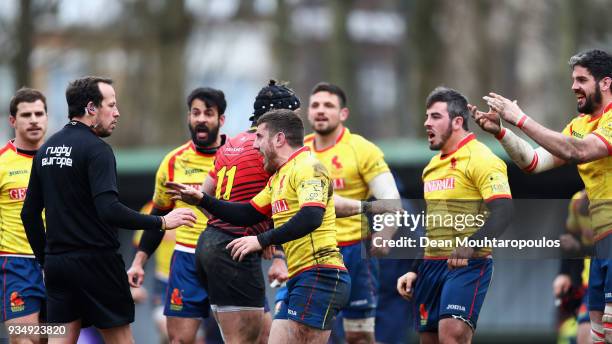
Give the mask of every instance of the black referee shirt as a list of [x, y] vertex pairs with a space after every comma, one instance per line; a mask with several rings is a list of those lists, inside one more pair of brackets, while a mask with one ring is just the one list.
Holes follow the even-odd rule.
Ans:
[[54, 254], [77, 251], [106, 250], [117, 250], [119, 246], [117, 229], [101, 220], [96, 211], [93, 199], [99, 194], [110, 191], [118, 193], [117, 184], [116, 163], [112, 148], [94, 133], [91, 128], [78, 121], [71, 121], [62, 129], [51, 137], [38, 151], [34, 159], [27, 194], [27, 204], [36, 208], [44, 205], [46, 219], [46, 254]]

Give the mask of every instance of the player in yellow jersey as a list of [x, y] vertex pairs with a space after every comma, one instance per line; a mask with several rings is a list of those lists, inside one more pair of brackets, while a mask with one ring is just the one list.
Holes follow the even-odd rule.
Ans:
[[[490, 247], [467, 248], [455, 246], [456, 238], [467, 238], [477, 240], [499, 236], [508, 225], [512, 216], [513, 208], [505, 163], [496, 156], [469, 131], [467, 123], [469, 115], [466, 98], [455, 90], [439, 87], [432, 91], [426, 102], [426, 119], [425, 123], [430, 149], [440, 151], [423, 170], [424, 196], [427, 206], [427, 216], [434, 219], [426, 221], [426, 235], [429, 240], [447, 240], [452, 244], [439, 247], [431, 245], [425, 246], [424, 260], [417, 260], [411, 271], [398, 279], [397, 288], [399, 293], [406, 298], [414, 298], [415, 313], [420, 315], [418, 326], [422, 343], [470, 343], [476, 328], [479, 313], [492, 277], [493, 262]], [[434, 220], [439, 215], [466, 219], [462, 226]], [[488, 209], [488, 217], [482, 218]], [[472, 220], [468, 222], [467, 217], [472, 215]]]
[[[287, 283], [288, 291], [284, 309], [277, 313], [270, 332], [269, 343], [327, 343], [333, 316], [348, 302], [350, 279], [337, 246], [335, 222], [336, 215], [331, 180], [326, 169], [303, 144], [304, 130], [302, 121], [293, 111], [284, 109], [267, 112], [257, 120], [256, 139], [253, 146], [264, 155], [264, 168], [272, 175], [264, 189], [248, 203], [220, 201], [208, 195], [198, 193], [199, 205], [222, 220], [241, 226], [253, 225], [271, 216], [275, 228], [260, 234], [241, 237], [230, 242], [228, 246], [234, 259], [241, 260], [247, 255], [272, 245], [282, 245], [286, 256], [289, 279]], [[176, 199], [193, 196], [186, 186], [174, 184]]]
[[[589, 201], [585, 189], [575, 193], [569, 204], [566, 225], [567, 232], [560, 236], [561, 248], [568, 257], [561, 261], [561, 268], [553, 283], [553, 295], [561, 301], [560, 309], [571, 316], [564, 320], [559, 332], [559, 338], [565, 337], [562, 330], [568, 327], [563, 325], [572, 323], [578, 327], [573, 327], [572, 335], [578, 344], [585, 344], [591, 342], [589, 318], [586, 303], [585, 289], [588, 284], [588, 276], [590, 260], [588, 256], [592, 255], [593, 243], [593, 233], [588, 209]], [[584, 256], [588, 257], [583, 260], [576, 258]]]
[[[361, 136], [351, 132], [343, 123], [350, 116], [345, 93], [339, 86], [323, 82], [314, 86], [310, 96], [308, 112], [308, 119], [314, 133], [305, 137], [305, 145], [311, 148], [315, 156], [329, 171], [335, 194], [352, 199], [364, 200], [372, 196], [378, 199], [388, 200], [392, 199], [399, 200], [400, 196], [393, 177], [384, 159], [382, 151], [372, 143]], [[351, 290], [349, 304], [342, 310], [343, 324], [347, 343], [374, 343], [375, 313], [378, 300], [378, 261], [373, 256], [362, 260], [362, 217], [357, 215], [350, 217], [337, 219], [336, 224], [338, 245], [351, 278]]]
[[[590, 201], [589, 211], [595, 236], [595, 245], [594, 258], [591, 262], [588, 297], [593, 343], [612, 342], [612, 272], [611, 266], [612, 242], [612, 199], [612, 117], [612, 56], [603, 50], [588, 50], [572, 57], [569, 62], [572, 69], [572, 89], [577, 99], [577, 109], [580, 114], [571, 121], [561, 133], [550, 130], [525, 114], [516, 103], [494, 93], [484, 98], [491, 109], [488, 113], [478, 111], [475, 107], [471, 107], [473, 117], [483, 129], [495, 135], [514, 162], [528, 173], [539, 173], [566, 164], [576, 164]], [[507, 123], [517, 127], [542, 147], [536, 149], [512, 132], [501, 126], [500, 117]]]
[[[48, 121], [46, 97], [36, 89], [22, 88], [16, 92], [10, 102], [9, 123], [15, 131], [15, 139], [11, 140], [0, 149], [0, 260], [1, 268], [0, 279], [2, 307], [1, 318], [5, 325], [20, 324], [32, 325], [39, 322], [39, 312], [44, 305], [45, 293], [41, 268], [35, 259], [24, 229], [20, 216], [29, 180], [33, 157], [38, 149], [43, 143]], [[38, 336], [11, 336], [11, 340], [38, 343]]]
[[[201, 287], [196, 271], [195, 247], [199, 236], [206, 226], [207, 220], [205, 215], [195, 207], [179, 200], [175, 202], [167, 193], [166, 182], [175, 182], [199, 187], [213, 166], [215, 153], [225, 140], [225, 136], [218, 133], [225, 120], [226, 99], [222, 91], [210, 88], [196, 88], [187, 98], [188, 112], [187, 117], [192, 139], [167, 154], [158, 168], [153, 199], [153, 215], [162, 215], [177, 207], [186, 207], [196, 210], [197, 220], [195, 227], [181, 226], [176, 230], [176, 244], [172, 258], [165, 301], [164, 313], [167, 317], [168, 336], [171, 342], [194, 342], [202, 318], [208, 317], [209, 307], [207, 292]], [[147, 231], [143, 235], [139, 247], [128, 274], [132, 287], [140, 287], [144, 277], [144, 263], [161, 242], [164, 232]]]

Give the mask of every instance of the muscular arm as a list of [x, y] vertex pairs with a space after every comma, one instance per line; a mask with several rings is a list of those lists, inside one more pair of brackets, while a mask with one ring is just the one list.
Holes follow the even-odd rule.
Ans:
[[267, 219], [267, 216], [261, 213], [249, 203], [244, 203], [230, 202], [219, 200], [207, 194], [204, 194], [198, 205], [222, 220], [238, 226], [250, 226]]
[[576, 164], [588, 162], [600, 159], [608, 156], [608, 149], [602, 140], [592, 134], [587, 135], [584, 139], [580, 140], [572, 137], [567, 136], [544, 127], [533, 119], [529, 119], [525, 123], [522, 129], [526, 134], [552, 154], [567, 162]]
[[322, 225], [325, 209], [315, 206], [305, 206], [300, 209], [288, 222], [277, 228], [257, 235], [257, 239], [262, 247], [266, 247], [270, 245], [279, 245], [302, 237], [313, 231]]

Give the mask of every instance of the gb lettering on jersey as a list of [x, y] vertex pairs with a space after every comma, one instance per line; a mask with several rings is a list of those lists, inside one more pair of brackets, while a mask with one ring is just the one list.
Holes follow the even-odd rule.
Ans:
[[70, 158], [72, 149], [72, 147], [68, 147], [63, 145], [54, 147], [52, 146], [46, 148], [45, 152], [45, 156], [42, 160], [42, 166], [58, 166], [61, 168], [65, 166], [72, 167], [72, 159]]

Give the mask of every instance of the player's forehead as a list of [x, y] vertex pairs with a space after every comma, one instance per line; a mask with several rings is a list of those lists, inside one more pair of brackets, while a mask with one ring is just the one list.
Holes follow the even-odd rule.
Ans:
[[45, 111], [45, 107], [43, 102], [40, 99], [33, 102], [21, 102], [17, 104], [17, 114], [26, 113], [39, 112], [43, 112]]
[[201, 99], [197, 98], [196, 98], [191, 102], [190, 109], [193, 110], [206, 111], [208, 110], [216, 112], [218, 108], [214, 105], [210, 104], [210, 106], [208, 106], [206, 102]]
[[101, 93], [103, 97], [103, 101], [108, 103], [113, 102], [115, 102], [116, 98], [115, 92], [113, 86], [109, 84], [103, 82], [99, 82], [98, 85]]
[[327, 91], [320, 91], [311, 95], [309, 100], [310, 104], [319, 103], [323, 103], [330, 102], [338, 106], [339, 106], [340, 102], [338, 96]]
[[594, 77], [591, 73], [587, 68], [582, 66], [577, 65], [573, 67], [572, 74], [572, 78], [575, 79], [579, 78], [594, 79]]
[[267, 123], [262, 123], [258, 125], [256, 129], [256, 134], [258, 134], [258, 136], [265, 136], [267, 133], [268, 132], [267, 127]]
[[426, 114], [428, 115], [436, 113], [438, 113], [443, 115], [448, 114], [448, 106], [446, 102], [434, 102], [428, 109], [427, 107]]

